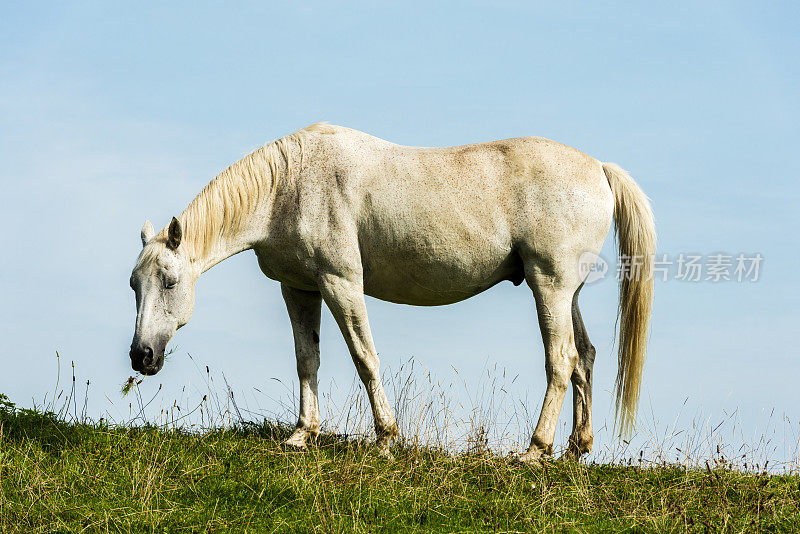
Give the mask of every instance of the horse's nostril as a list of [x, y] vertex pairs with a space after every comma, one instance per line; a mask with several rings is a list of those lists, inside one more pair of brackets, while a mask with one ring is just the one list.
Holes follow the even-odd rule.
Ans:
[[153, 362], [153, 351], [151, 347], [147, 346], [146, 346], [144, 347], [143, 348], [143, 362], [145, 366], [150, 366]]
[[137, 362], [146, 366], [152, 365], [154, 358], [154, 352], [151, 346], [143, 344], [138, 344], [131, 347], [130, 354], [131, 361], [135, 363]]

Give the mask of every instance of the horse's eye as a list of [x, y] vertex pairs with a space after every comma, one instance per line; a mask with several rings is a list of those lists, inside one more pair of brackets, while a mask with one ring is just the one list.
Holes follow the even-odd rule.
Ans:
[[165, 278], [164, 281], [164, 288], [166, 289], [170, 289], [174, 288], [177, 284], [177, 280], [173, 279], [169, 279]]
[[134, 286], [134, 280], [132, 276], [129, 281], [129, 286], [130, 284], [131, 289], [135, 289]]

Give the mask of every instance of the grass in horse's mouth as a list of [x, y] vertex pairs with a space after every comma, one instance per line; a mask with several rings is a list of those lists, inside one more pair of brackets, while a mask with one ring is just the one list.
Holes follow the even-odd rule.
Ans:
[[134, 386], [139, 384], [144, 380], [141, 378], [137, 380], [135, 376], [130, 376], [123, 384], [121, 390], [121, 394], [124, 398]]
[[[131, 376], [123, 382], [121, 389], [121, 396], [126, 397], [133, 387], [139, 385], [143, 381], [145, 376], [137, 372], [135, 376]], [[174, 354], [178, 347], [173, 347], [166, 351], [163, 357], [165, 363], [167, 358]]]

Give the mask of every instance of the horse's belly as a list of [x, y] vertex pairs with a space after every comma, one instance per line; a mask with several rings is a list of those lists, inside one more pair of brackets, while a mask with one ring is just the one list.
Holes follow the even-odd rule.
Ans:
[[432, 186], [396, 188], [392, 193], [372, 191], [359, 235], [365, 294], [387, 301], [417, 305], [444, 305], [467, 299], [506, 279], [521, 280], [522, 263], [513, 250], [509, 219], [504, 205], [489, 188], [460, 191], [443, 191]]
[[489, 246], [475, 247], [450, 254], [445, 251], [432, 251], [399, 248], [379, 254], [363, 254], [362, 259], [364, 271], [364, 290], [366, 294], [379, 299], [404, 304], [430, 306], [451, 304], [471, 297], [504, 280], [510, 280], [518, 285], [524, 278], [522, 262], [515, 253], [508, 249], [502, 250]]

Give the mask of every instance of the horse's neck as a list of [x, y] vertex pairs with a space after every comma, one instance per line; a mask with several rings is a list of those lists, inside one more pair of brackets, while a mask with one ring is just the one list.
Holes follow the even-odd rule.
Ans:
[[238, 239], [230, 239], [220, 238], [215, 244], [210, 252], [204, 257], [195, 260], [201, 274], [212, 267], [230, 257], [238, 253], [252, 248], [252, 245]]
[[[279, 140], [259, 151], [253, 153], [231, 167], [226, 172], [251, 173], [241, 179], [239, 183], [235, 180], [215, 178], [187, 209], [183, 217], [212, 222], [203, 226], [203, 231], [212, 233], [211, 241], [193, 261], [201, 273], [231, 256], [254, 247], [268, 238], [273, 209], [284, 201], [286, 194], [290, 196], [294, 188], [291, 183], [296, 178], [285, 162], [299, 158], [298, 147]], [[226, 210], [238, 210], [235, 217], [227, 217], [225, 212], [208, 213], [209, 206], [219, 206], [222, 201]], [[254, 204], [246, 200], [241, 203], [226, 200], [232, 198], [254, 198], [258, 198]], [[249, 189], [233, 193], [229, 189], [232, 185]], [[196, 239], [205, 239], [208, 234], [197, 233]], [[253, 186], [254, 180], [261, 180], [258, 187]], [[204, 196], [213, 198], [210, 202]]]
[[184, 224], [183, 232], [186, 245], [186, 250], [197, 276], [203, 273], [224, 260], [240, 252], [250, 249], [265, 238], [268, 228], [268, 223], [271, 203], [267, 199], [244, 214], [237, 217], [235, 225], [226, 225], [224, 217], [221, 222], [211, 224], [206, 222], [198, 224], [194, 221], [205, 219], [214, 215], [197, 211], [192, 205], [179, 217]]
[[204, 257], [196, 259], [195, 262], [201, 273], [206, 271], [217, 264], [234, 255], [253, 248], [255, 244], [265, 239], [268, 223], [268, 206], [260, 206], [254, 212], [244, 216], [239, 228], [236, 232], [222, 232], [215, 240], [209, 251]]

